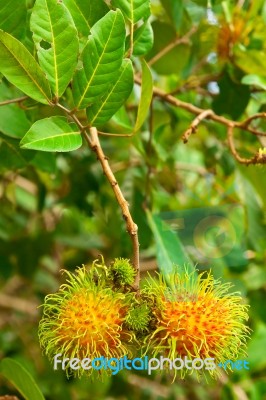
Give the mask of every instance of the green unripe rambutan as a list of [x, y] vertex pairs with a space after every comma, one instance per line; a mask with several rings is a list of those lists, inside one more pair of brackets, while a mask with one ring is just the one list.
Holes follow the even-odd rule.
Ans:
[[137, 333], [142, 333], [149, 330], [149, 323], [151, 319], [151, 311], [149, 307], [145, 304], [140, 304], [135, 307], [134, 305], [129, 309], [127, 315], [125, 319], [126, 325], [130, 328], [128, 329], [132, 330]]
[[130, 262], [130, 260], [122, 258], [116, 258], [112, 264], [111, 265], [110, 269], [110, 273], [113, 278], [114, 282], [117, 283], [122, 286], [129, 285], [129, 286], [133, 285], [135, 279], [136, 273], [136, 271]]

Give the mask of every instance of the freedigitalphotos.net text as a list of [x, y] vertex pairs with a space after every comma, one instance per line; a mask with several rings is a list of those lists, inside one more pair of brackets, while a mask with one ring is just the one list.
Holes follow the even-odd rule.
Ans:
[[[197, 358], [191, 360], [186, 356], [183, 358], [176, 358], [171, 360], [162, 356], [159, 358], [150, 358], [147, 356], [140, 358], [129, 359], [125, 356], [119, 359], [117, 358], [107, 358], [102, 356], [94, 359], [86, 358], [81, 360], [78, 358], [65, 358], [61, 359], [62, 354], [61, 353], [54, 356], [54, 369], [56, 370], [59, 368], [64, 369], [69, 368], [75, 370], [77, 370], [81, 368], [85, 370], [112, 370], [112, 375], [116, 375], [120, 371], [124, 369], [129, 370], [146, 370], [150, 376], [152, 371], [168, 369], [173, 370], [180, 370], [184, 368], [191, 370], [199, 370], [203, 369], [208, 370], [214, 370], [218, 366], [225, 369], [230, 366], [232, 369], [249, 369], [248, 362], [245, 360], [239, 360], [235, 363], [234, 361], [228, 360], [224, 363], [220, 363], [216, 365], [214, 358], [207, 358], [203, 359]], [[237, 367], [235, 367], [237, 362]]]

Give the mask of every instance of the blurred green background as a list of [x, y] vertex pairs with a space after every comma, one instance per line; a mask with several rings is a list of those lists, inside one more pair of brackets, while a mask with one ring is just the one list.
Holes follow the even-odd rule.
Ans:
[[[27, 99], [23, 107], [11, 105], [0, 108], [0, 359], [9, 357], [20, 362], [33, 376], [47, 400], [128, 399], [200, 399], [222, 399], [259, 400], [266, 399], [266, 313], [265, 309], [266, 267], [266, 188], [265, 167], [240, 165], [230, 153], [227, 144], [225, 127], [212, 121], [204, 122], [186, 146], [180, 139], [194, 117], [186, 111], [172, 107], [164, 101], [154, 98], [149, 116], [140, 133], [131, 138], [103, 137], [101, 143], [123, 192], [130, 205], [132, 215], [139, 228], [142, 277], [159, 266], [166, 273], [171, 261], [181, 263], [189, 258], [201, 270], [211, 268], [216, 278], [232, 282], [250, 306], [250, 326], [253, 331], [247, 350], [247, 359], [250, 363], [250, 370], [224, 374], [219, 381], [198, 382], [192, 377], [172, 383], [169, 376], [122, 372], [104, 382], [91, 382], [87, 379], [67, 380], [63, 373], [54, 371], [40, 350], [37, 333], [43, 300], [46, 295], [56, 291], [62, 281], [60, 270], [64, 268], [72, 271], [83, 263], [90, 263], [101, 253], [109, 263], [114, 257], [132, 257], [132, 248], [118, 204], [94, 154], [84, 146], [80, 150], [65, 154], [54, 154], [21, 150], [18, 143], [19, 133], [26, 130], [36, 119], [50, 115], [49, 107], [36, 105]], [[162, 0], [152, 2], [151, 26], [154, 33], [154, 46], [145, 59], [151, 64], [155, 84], [184, 101], [232, 119], [241, 121], [258, 112], [266, 112], [266, 5], [263, 0], [249, 1]], [[0, 18], [0, 29], [8, 30], [31, 50], [30, 32], [25, 20], [29, 18], [34, 1], [20, 1], [15, 24], [6, 26], [4, 19]], [[139, 91], [136, 86], [127, 104], [102, 130], [108, 132], [127, 132], [135, 117]], [[236, 145], [242, 155], [248, 157], [266, 144], [264, 140], [244, 131], [236, 131]], [[0, 86], [0, 101], [19, 96], [19, 92], [2, 79]], [[0, 375], [0, 395], [16, 393], [15, 388]], [[266, 120], [255, 120], [253, 126], [265, 132]], [[4, 2], [0, 1], [0, 16], [4, 6]], [[187, 40], [177, 41], [189, 33]], [[167, 52], [161, 51], [170, 45]]]

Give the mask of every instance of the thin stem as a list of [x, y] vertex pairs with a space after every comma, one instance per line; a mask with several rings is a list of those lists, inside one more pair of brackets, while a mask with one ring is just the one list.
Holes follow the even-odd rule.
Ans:
[[100, 143], [97, 129], [94, 127], [90, 127], [90, 135], [84, 130], [84, 136], [91, 149], [96, 153], [97, 157], [101, 164], [103, 171], [107, 178], [112, 188], [122, 211], [123, 218], [125, 219], [128, 232], [132, 241], [133, 247], [133, 264], [135, 269], [137, 273], [133, 287], [137, 292], [139, 289], [140, 274], [139, 265], [139, 250], [138, 231], [138, 227], [133, 220], [130, 212], [128, 203], [125, 199], [111, 168], [108, 159], [105, 155], [103, 151]]
[[147, 172], [145, 188], [145, 196], [144, 207], [145, 209], [150, 208], [151, 208], [152, 202], [152, 194], [151, 179], [153, 171], [152, 165], [150, 161], [150, 157], [152, 152], [153, 129], [153, 102], [152, 100], [150, 108], [149, 123], [149, 138], [148, 140], [146, 153], [147, 155], [147, 163], [146, 161], [147, 168]]
[[26, 100], [27, 99], [29, 98], [26, 96], [24, 96], [19, 98], [14, 99], [6, 100], [2, 102], [0, 102], [0, 106], [3, 106], [15, 103], [20, 103]]
[[205, 118], [209, 118], [212, 114], [213, 116], [213, 111], [211, 110], [205, 110], [205, 111], [198, 115], [193, 121], [190, 126], [185, 132], [182, 137], [184, 143], [187, 143], [189, 139], [189, 137], [193, 134], [195, 134], [201, 121], [205, 119]]
[[160, 51], [152, 58], [150, 60], [148, 64], [151, 66], [157, 62], [160, 59], [172, 50], [172, 49], [181, 44], [189, 44], [189, 38], [196, 32], [197, 28], [194, 26], [187, 34], [180, 38], [178, 37], [176, 38]]
[[82, 124], [73, 112], [65, 107], [59, 103], [56, 104], [56, 105], [70, 116], [76, 124], [77, 124], [81, 131], [82, 133], [86, 128], [86, 127], [82, 125]]
[[235, 147], [233, 135], [234, 131], [234, 126], [230, 125], [228, 128], [227, 134], [229, 147], [231, 152], [234, 157], [239, 163], [247, 165], [254, 164], [259, 164], [257, 163], [265, 164], [266, 162], [266, 157], [265, 155], [260, 153], [261, 152], [256, 153], [253, 157], [249, 159], [243, 158], [240, 156]]
[[[248, 118], [244, 121], [240, 123], [238, 123], [238, 127], [240, 127], [245, 128], [249, 126], [252, 121], [258, 119], [262, 118], [266, 118], [266, 112], [263, 112], [255, 114]], [[266, 134], [263, 133], [263, 135], [266, 135]]]
[[121, 134], [109, 133], [98, 131], [98, 135], [112, 137], [132, 137], [134, 134], [133, 133], [129, 134]]
[[[198, 107], [197, 107], [192, 104], [184, 102], [165, 92], [159, 88], [154, 86], [153, 91], [153, 95], [160, 98], [170, 104], [176, 107], [184, 109], [191, 113], [195, 115], [199, 115], [207, 111]], [[228, 127], [233, 125], [235, 128], [239, 128], [257, 136], [266, 136], [266, 133], [257, 130], [248, 126], [246, 121], [242, 122], [233, 121], [222, 116], [218, 115], [213, 112], [212, 114], [208, 116], [209, 119], [222, 124]], [[141, 85], [141, 79], [137, 76], [135, 76], [135, 83]], [[260, 113], [260, 118], [265, 117], [265, 113]], [[252, 118], [252, 120], [255, 119], [251, 117], [249, 120]]]
[[[138, 226], [134, 222], [130, 213], [128, 204], [124, 197], [122, 192], [116, 180], [107, 158], [104, 153], [101, 146], [99, 139], [99, 133], [95, 127], [83, 126], [76, 115], [75, 115], [73, 109], [72, 111], [57, 102], [57, 106], [65, 112], [76, 122], [80, 129], [86, 141], [93, 151], [97, 154], [97, 158], [100, 162], [102, 166], [103, 171], [111, 185], [114, 192], [117, 200], [121, 208], [123, 216], [126, 222], [128, 232], [132, 241], [133, 247], [133, 265], [136, 271], [136, 276], [135, 281], [133, 287], [134, 290], [139, 291], [140, 278], [139, 257]], [[89, 129], [90, 134], [89, 136], [86, 130]], [[113, 134], [111, 134], [105, 134], [109, 136]]]
[[130, 35], [129, 33], [130, 39], [130, 46], [127, 56], [128, 58], [132, 58], [131, 57], [133, 53], [134, 47], [134, 26], [133, 22], [130, 22]]

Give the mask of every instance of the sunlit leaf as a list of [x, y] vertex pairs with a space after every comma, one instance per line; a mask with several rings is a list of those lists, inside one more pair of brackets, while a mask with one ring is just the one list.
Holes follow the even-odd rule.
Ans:
[[144, 19], [144, 20], [148, 18], [150, 14], [150, 1], [148, 0], [112, 0], [111, 3], [113, 6], [118, 8], [122, 11], [124, 15], [130, 22], [134, 24], [139, 21], [139, 20]]
[[133, 86], [133, 68], [132, 64], [130, 60], [124, 60], [119, 72], [117, 75], [117, 80], [112, 83], [105, 95], [101, 97], [99, 101], [94, 103], [87, 111], [88, 118], [90, 122], [93, 126], [101, 125], [107, 122], [119, 109], [124, 103], [130, 94], [132, 90]]
[[151, 102], [153, 94], [153, 81], [151, 72], [145, 60], [142, 60], [142, 77], [141, 96], [139, 104], [137, 118], [134, 130], [135, 132], [139, 130], [143, 124], [147, 116]]
[[81, 135], [79, 129], [76, 124], [72, 123], [68, 123], [67, 119], [63, 117], [52, 117], [41, 120], [34, 123], [30, 129], [21, 141], [21, 147], [27, 149], [32, 149], [44, 151], [59, 152], [63, 152], [72, 151], [78, 149], [82, 144], [82, 140]]
[[246, 85], [253, 85], [258, 87], [264, 90], [266, 90], [266, 78], [257, 75], [253, 75], [251, 74], [243, 77], [241, 82]]
[[49, 103], [51, 96], [49, 84], [39, 65], [23, 44], [7, 33], [0, 31], [0, 70], [5, 77], [13, 84], [30, 97], [42, 103], [47, 104]]
[[37, 48], [38, 59], [43, 70], [46, 74], [54, 93], [57, 98], [63, 94], [72, 77], [75, 68], [77, 64], [79, 46], [77, 32], [72, 17], [63, 3], [56, 0], [37, 0], [33, 9], [31, 20], [31, 29], [33, 33], [33, 39]]
[[153, 45], [154, 36], [153, 35], [153, 31], [151, 25], [149, 21], [147, 21], [140, 27], [134, 32], [133, 51], [133, 55], [138, 56], [142, 56], [146, 54], [152, 49]]
[[111, 11], [95, 24], [91, 30], [91, 35], [82, 55], [83, 67], [77, 71], [74, 77], [73, 88], [73, 92], [76, 108], [82, 109], [87, 107], [106, 92], [111, 82], [116, 79], [117, 73], [121, 66], [124, 53], [125, 43], [125, 25], [122, 13], [119, 11]]

